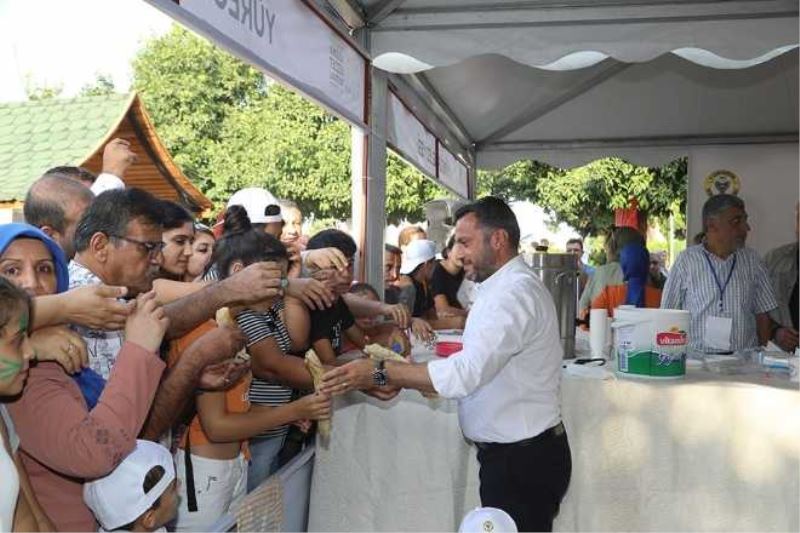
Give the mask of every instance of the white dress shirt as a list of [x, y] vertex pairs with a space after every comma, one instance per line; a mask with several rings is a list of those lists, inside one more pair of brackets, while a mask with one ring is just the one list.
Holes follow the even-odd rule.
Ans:
[[448, 358], [430, 362], [427, 369], [434, 387], [442, 397], [459, 399], [459, 420], [464, 435], [471, 441], [505, 443], [514, 442], [535, 436], [560, 422], [559, 391], [563, 353], [560, 343], [555, 305], [547, 289], [524, 262], [521, 256], [517, 256], [481, 284], [477, 292], [477, 298], [467, 318], [463, 339], [463, 351]]

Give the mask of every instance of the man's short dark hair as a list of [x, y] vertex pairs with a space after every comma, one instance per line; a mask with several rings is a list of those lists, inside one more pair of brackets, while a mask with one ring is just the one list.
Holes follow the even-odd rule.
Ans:
[[743, 200], [737, 196], [726, 194], [719, 194], [710, 197], [704, 204], [702, 210], [702, 225], [704, 233], [708, 228], [708, 221], [709, 219], [730, 208], [736, 207], [745, 210], [745, 204]]
[[162, 213], [161, 223], [164, 230], [169, 230], [178, 228], [187, 223], [194, 223], [194, 219], [187, 209], [176, 203], [168, 200], [163, 200], [161, 205]]
[[79, 252], [86, 250], [93, 235], [98, 232], [104, 233], [108, 236], [125, 236], [130, 222], [138, 219], [146, 223], [161, 226], [162, 210], [162, 202], [146, 191], [136, 188], [127, 188], [106, 191], [99, 195], [86, 211], [77, 226], [75, 236], [75, 249]]
[[72, 202], [77, 201], [88, 204], [93, 201], [94, 195], [86, 186], [65, 176], [46, 174], [33, 183], [27, 192], [23, 207], [24, 218], [27, 223], [37, 227], [49, 226], [62, 234], [66, 229], [66, 213], [64, 207]]
[[312, 236], [308, 241], [306, 249], [310, 250], [326, 248], [335, 248], [342, 252], [345, 257], [349, 259], [354, 257], [357, 251], [357, 246], [354, 240], [345, 232], [335, 229], [325, 229]]
[[385, 252], [389, 254], [396, 255], [402, 255], [402, 252], [400, 248], [396, 246], [389, 244], [385, 244]]
[[580, 245], [580, 246], [582, 250], [584, 249], [583, 240], [579, 238], [570, 238], [566, 243], [566, 245], [576, 244]]
[[455, 215], [456, 221], [471, 213], [475, 216], [480, 226], [488, 228], [492, 230], [503, 230], [507, 232], [509, 239], [509, 243], [512, 249], [517, 250], [519, 246], [520, 235], [520, 231], [517, 219], [510, 207], [501, 199], [491, 196], [486, 196], [475, 202], [465, 205], [458, 209]]
[[376, 299], [380, 300], [380, 297], [376, 289], [367, 283], [361, 282], [360, 283], [356, 283], [351, 286], [348, 292], [352, 294], [363, 294], [368, 293], [373, 295]]
[[46, 171], [45, 175], [56, 176], [73, 179], [83, 182], [86, 182], [92, 184], [96, 181], [97, 177], [94, 173], [83, 167], [73, 166], [57, 166]]

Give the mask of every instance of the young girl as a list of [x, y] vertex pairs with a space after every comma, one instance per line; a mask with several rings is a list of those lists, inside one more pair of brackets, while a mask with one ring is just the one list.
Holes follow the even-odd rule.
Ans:
[[[21, 392], [27, 375], [28, 362], [34, 355], [28, 339], [29, 325], [30, 297], [23, 291], [0, 277], [0, 397], [9, 397], [17, 395]], [[30, 510], [24, 497], [19, 499], [21, 506], [17, 504], [20, 485], [20, 478], [14, 460], [9, 437], [10, 429], [4, 421], [8, 418], [4, 413], [0, 420], [0, 477], [3, 481], [0, 485], [0, 531], [11, 531], [14, 523], [15, 510], [19, 509], [20, 513], [30, 514]], [[5, 408], [0, 402], [0, 409], [4, 412]]]
[[[179, 532], [205, 530], [216, 522], [222, 515], [235, 508], [244, 495], [247, 484], [247, 440], [269, 431], [285, 431], [286, 425], [296, 420], [329, 418], [331, 406], [329, 396], [314, 394], [290, 403], [291, 389], [282, 385], [264, 382], [258, 392], [265, 399], [275, 400], [265, 408], [251, 409], [249, 401], [253, 393], [249, 373], [226, 392], [204, 392], [197, 396], [197, 412], [182, 440], [176, 459], [181, 498], [176, 528]], [[276, 261], [286, 268], [287, 260], [286, 248], [273, 236], [253, 229], [243, 207], [233, 206], [226, 213], [223, 234], [214, 252], [213, 264], [223, 279], [258, 261]], [[248, 334], [253, 335], [260, 323], [269, 322], [268, 335], [279, 338], [281, 343], [290, 345], [291, 341], [285, 326], [281, 329], [275, 323], [283, 310], [283, 300], [265, 302], [240, 313], [237, 319]], [[172, 356], [217, 325], [210, 322], [195, 330], [175, 344]]]

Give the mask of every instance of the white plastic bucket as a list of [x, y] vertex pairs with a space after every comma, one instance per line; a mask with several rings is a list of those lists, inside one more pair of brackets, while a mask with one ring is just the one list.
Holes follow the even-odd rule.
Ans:
[[627, 307], [616, 308], [612, 325], [614, 333], [614, 345], [618, 372], [626, 375], [649, 378], [679, 378], [685, 376], [690, 316], [689, 311], [640, 308], [631, 308]]

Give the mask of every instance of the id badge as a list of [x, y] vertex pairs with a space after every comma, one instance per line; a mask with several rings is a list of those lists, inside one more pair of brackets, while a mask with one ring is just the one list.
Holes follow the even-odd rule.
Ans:
[[732, 318], [719, 316], [707, 316], [705, 324], [705, 333], [704, 344], [707, 349], [726, 351], [731, 351]]

